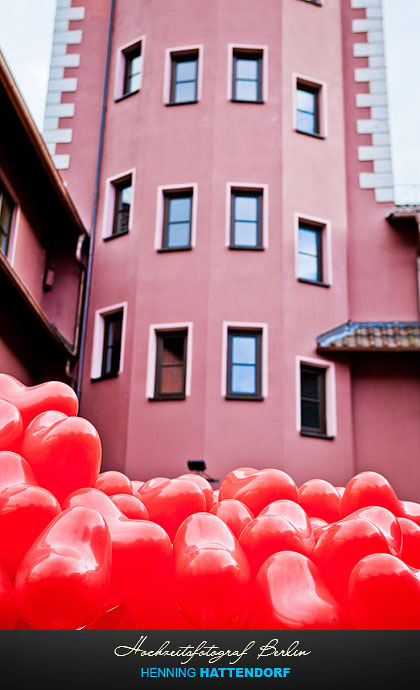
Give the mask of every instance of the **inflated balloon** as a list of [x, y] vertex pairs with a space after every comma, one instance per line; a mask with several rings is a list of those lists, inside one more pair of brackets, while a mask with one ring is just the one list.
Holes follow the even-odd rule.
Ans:
[[43, 412], [51, 410], [55, 410], [63, 413], [68, 416], [75, 416], [78, 412], [78, 400], [75, 392], [71, 387], [64, 383], [57, 381], [50, 381], [33, 386], [26, 386], [10, 375], [4, 374], [0, 374], [0, 399], [8, 401], [17, 407], [21, 414], [24, 429], [37, 415]]
[[131, 482], [133, 491], [133, 495], [134, 494], [143, 486], [145, 482], [137, 480], [132, 480]]
[[38, 485], [38, 483], [31, 467], [27, 461], [20, 455], [14, 452], [4, 451], [0, 451], [0, 492], [17, 484], [30, 485]]
[[412, 520], [417, 523], [416, 524], [420, 526], [420, 504], [416, 502], [410, 501], [400, 501], [401, 509], [401, 516]]
[[108, 471], [100, 473], [94, 485], [94, 488], [98, 489], [110, 496], [117, 494], [126, 494], [133, 495], [133, 489], [131, 481], [124, 473], [117, 471]]
[[76, 491], [65, 500], [64, 507], [87, 506], [96, 510], [103, 516], [109, 529], [112, 547], [112, 566], [110, 586], [104, 604], [105, 609], [109, 609], [124, 602], [141, 588], [145, 590], [160, 587], [159, 581], [160, 573], [165, 571], [169, 566], [172, 555], [172, 546], [168, 535], [158, 524], [145, 520], [129, 519], [122, 513], [109, 496], [97, 489], [87, 488]]
[[420, 629], [420, 571], [407, 565], [400, 559], [392, 555], [375, 553], [360, 560], [355, 566], [350, 576], [348, 601], [352, 619], [355, 626], [359, 629], [389, 629], [416, 630]]
[[195, 482], [179, 479], [167, 479], [154, 485], [147, 481], [137, 494], [147, 508], [150, 520], [162, 526], [172, 541], [175, 536], [177, 529], [186, 518], [195, 513], [206, 510], [206, 499], [203, 492]]
[[210, 513], [196, 513], [185, 520], [179, 529], [174, 540], [175, 570], [175, 594], [178, 607], [187, 620], [200, 629], [239, 629], [243, 627], [248, 612], [250, 589], [250, 569], [242, 549], [231, 531], [221, 519]]
[[12, 585], [8, 575], [6, 571], [0, 563], [0, 630], [11, 630], [15, 629], [17, 620], [17, 614]]
[[347, 602], [348, 585], [350, 574], [357, 562], [365, 556], [374, 553], [391, 553], [391, 548], [387, 539], [377, 526], [367, 520], [355, 518], [337, 522], [329, 525], [321, 535], [313, 550], [312, 559], [319, 568], [328, 587], [335, 596], [343, 602]]
[[149, 518], [147, 509], [141, 500], [136, 496], [123, 493], [109, 496], [113, 502], [125, 516], [131, 519], [148, 520]]
[[400, 557], [407, 565], [415, 568], [420, 569], [420, 526], [410, 519], [406, 518], [397, 518], [402, 534], [402, 547]]
[[79, 488], [92, 487], [96, 481], [99, 473], [101, 462], [101, 444], [98, 433], [91, 423], [81, 417], [68, 417], [63, 412], [49, 411], [40, 414], [32, 421], [25, 432], [22, 447], [22, 455], [31, 466], [37, 480], [39, 484], [53, 493], [61, 504], [68, 495]]
[[48, 525], [61, 511], [60, 505], [55, 497], [43, 487], [18, 484], [3, 490], [0, 494], [0, 562], [6, 570], [9, 576], [13, 580], [22, 559], [35, 540]]
[[340, 512], [341, 498], [335, 487], [327, 481], [319, 479], [313, 479], [304, 483], [299, 489], [299, 502], [309, 517], [316, 517], [321, 518], [330, 523], [340, 519]]
[[344, 517], [363, 507], [374, 506], [381, 506], [386, 508], [392, 512], [395, 516], [402, 516], [402, 511], [400, 503], [392, 487], [385, 477], [375, 472], [367, 471], [356, 475], [347, 484], [341, 500], [341, 517]]
[[21, 439], [23, 432], [23, 425], [21, 413], [17, 407], [11, 403], [0, 398], [0, 451], [4, 450], [11, 451], [20, 449]]
[[290, 500], [278, 500], [269, 504], [261, 511], [260, 516], [269, 515], [275, 515], [280, 516], [287, 520], [296, 530], [300, 537], [305, 548], [305, 553], [310, 554], [315, 544], [315, 541], [310, 520], [304, 509], [298, 504]]
[[224, 521], [226, 525], [230, 528], [237, 539], [246, 525], [253, 519], [253, 515], [247, 506], [237, 499], [225, 499], [214, 504], [210, 511]]
[[268, 557], [279, 551], [294, 551], [309, 556], [312, 550], [312, 546], [308, 549], [304, 544], [296, 528], [286, 519], [278, 515], [260, 515], [247, 524], [241, 533], [239, 538], [239, 542], [246, 556], [251, 569], [252, 578], [256, 576], [261, 566]]
[[25, 555], [16, 574], [14, 588], [16, 602], [18, 610], [23, 619], [36, 629], [76, 629], [85, 625], [101, 607], [108, 591], [111, 573], [111, 543], [109, 531], [104, 518], [94, 509], [82, 507], [74, 507], [60, 513], [39, 536]]
[[317, 566], [305, 555], [290, 551], [283, 551], [273, 555], [267, 559], [259, 570], [255, 583], [253, 597], [247, 627], [251, 629], [276, 629], [301, 630], [340, 629], [348, 627], [346, 613], [328, 588]]
[[205, 497], [206, 501], [206, 510], [210, 511], [214, 504], [214, 493], [211, 485], [205, 478], [200, 475], [193, 473], [179, 475], [178, 479], [183, 479], [194, 482], [202, 491]]
[[296, 485], [292, 478], [286, 473], [278, 469], [269, 469], [257, 470], [245, 467], [234, 470], [227, 475], [222, 482], [219, 494], [219, 500], [223, 500], [229, 498], [235, 498], [241, 501], [247, 505], [255, 516], [259, 514], [263, 508], [273, 501], [281, 499], [289, 499], [298, 503], [298, 493]]
[[357, 519], [367, 520], [373, 524], [380, 530], [387, 540], [389, 545], [390, 553], [397, 556], [400, 556], [402, 545], [402, 532], [398, 520], [392, 512], [381, 506], [369, 506], [371, 507], [362, 508], [344, 518], [343, 521]]

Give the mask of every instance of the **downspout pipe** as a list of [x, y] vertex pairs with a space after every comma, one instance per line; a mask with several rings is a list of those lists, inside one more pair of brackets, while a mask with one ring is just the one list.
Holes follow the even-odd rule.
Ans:
[[85, 295], [82, 318], [82, 324], [80, 338], [80, 353], [76, 389], [80, 406], [82, 380], [85, 350], [88, 311], [90, 295], [94, 248], [97, 217], [100, 177], [102, 157], [107, 95], [108, 91], [109, 73], [112, 34], [115, 4], [115, 0], [111, 0], [108, 35], [103, 94], [99, 140], [95, 182], [94, 201], [92, 212], [90, 236], [86, 278]]

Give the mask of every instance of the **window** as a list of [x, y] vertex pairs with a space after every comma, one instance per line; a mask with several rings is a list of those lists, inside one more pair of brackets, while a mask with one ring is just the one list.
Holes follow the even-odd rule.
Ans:
[[156, 368], [154, 400], [184, 399], [186, 386], [186, 365], [187, 343], [187, 330], [180, 331], [156, 332]]
[[2, 185], [0, 183], [0, 250], [7, 255], [9, 247], [13, 216], [14, 204], [11, 198]]
[[122, 336], [123, 310], [103, 315], [104, 327], [102, 358], [101, 378], [106, 378], [115, 376], [119, 373], [120, 367], [121, 348]]
[[130, 175], [130, 178], [114, 183], [115, 195], [112, 231], [111, 236], [115, 236], [124, 234], [128, 232], [129, 228], [130, 211], [132, 200], [132, 179]]
[[162, 250], [172, 250], [187, 249], [191, 248], [192, 201], [192, 190], [182, 191], [164, 192], [163, 232], [162, 235]]
[[122, 93], [123, 97], [136, 92], [140, 89], [141, 79], [142, 60], [141, 51], [141, 44], [136, 45], [138, 46], [131, 47], [123, 52], [124, 64], [124, 75]]
[[320, 86], [307, 84], [297, 81], [296, 104], [297, 109], [296, 116], [296, 129], [300, 132], [308, 134], [321, 135], [320, 124], [320, 114], [319, 110], [320, 92]]
[[226, 397], [231, 399], [262, 400], [261, 374], [261, 344], [262, 336], [261, 331], [247, 331], [243, 330], [229, 329], [228, 332], [227, 355], [227, 378]]
[[298, 231], [298, 277], [300, 280], [318, 283], [322, 283], [324, 279], [322, 239], [323, 230], [322, 226], [313, 225], [300, 221]]
[[262, 52], [252, 52], [241, 50], [233, 50], [233, 66], [232, 73], [233, 77], [232, 92], [232, 100], [246, 102], [262, 102], [263, 98], [262, 91]]
[[262, 249], [262, 191], [231, 190], [231, 218], [230, 241], [230, 248], [255, 249]]
[[197, 101], [198, 65], [198, 50], [186, 52], [171, 53], [171, 70], [170, 95], [169, 102], [172, 104], [193, 103]]
[[300, 371], [301, 419], [301, 434], [309, 433], [315, 435], [326, 435], [327, 431], [326, 418], [326, 371], [324, 368], [311, 366], [306, 364], [301, 364]]

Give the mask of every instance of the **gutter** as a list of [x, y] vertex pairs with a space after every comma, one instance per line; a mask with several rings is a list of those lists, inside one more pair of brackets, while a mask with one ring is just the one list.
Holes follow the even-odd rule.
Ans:
[[104, 83], [99, 140], [95, 184], [94, 201], [92, 213], [90, 238], [89, 243], [89, 250], [86, 277], [80, 343], [80, 353], [77, 377], [76, 392], [80, 404], [86, 338], [88, 310], [91, 287], [94, 247], [96, 228], [100, 177], [103, 148], [104, 131], [109, 75], [110, 60], [115, 0], [111, 0], [109, 23]]

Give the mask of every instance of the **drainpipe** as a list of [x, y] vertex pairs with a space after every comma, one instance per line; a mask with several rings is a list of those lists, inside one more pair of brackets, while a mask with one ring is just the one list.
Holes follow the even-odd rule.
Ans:
[[98, 149], [93, 209], [92, 212], [91, 227], [86, 278], [85, 298], [83, 310], [80, 340], [80, 352], [76, 391], [80, 405], [81, 395], [81, 388], [84, 360], [84, 356], [86, 337], [88, 309], [90, 294], [95, 235], [96, 226], [100, 176], [103, 147], [103, 142], [109, 75], [109, 69], [115, 0], [111, 0], [106, 58], [101, 119]]

